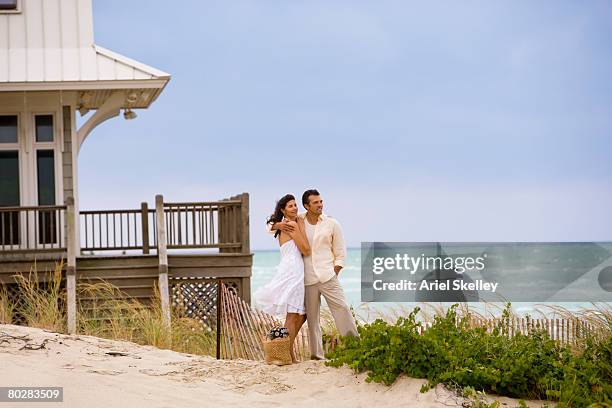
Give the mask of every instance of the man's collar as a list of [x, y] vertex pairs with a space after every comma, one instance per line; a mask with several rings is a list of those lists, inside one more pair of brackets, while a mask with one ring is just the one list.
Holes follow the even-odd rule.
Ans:
[[[323, 213], [319, 215], [318, 219], [322, 221], [323, 221], [328, 217]], [[302, 212], [304, 213], [299, 213], [298, 216], [304, 219], [305, 219], [307, 212]]]

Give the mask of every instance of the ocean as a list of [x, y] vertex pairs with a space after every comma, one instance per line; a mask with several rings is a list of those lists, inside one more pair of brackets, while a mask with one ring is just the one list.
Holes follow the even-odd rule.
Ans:
[[[380, 312], [388, 316], [396, 316], [405, 315], [416, 306], [427, 307], [438, 307], [447, 308], [451, 303], [443, 303], [424, 305], [411, 302], [377, 302], [361, 303], [361, 250], [357, 248], [348, 248], [345, 266], [340, 273], [339, 278], [349, 305], [353, 307], [358, 315], [368, 321], [373, 320]], [[266, 284], [274, 275], [280, 259], [280, 250], [260, 250], [254, 252], [254, 261], [251, 287], [252, 295], [260, 287]], [[551, 317], [551, 311], [545, 306], [557, 305], [569, 310], [577, 311], [583, 308], [588, 308], [591, 303], [540, 303], [518, 302], [512, 304], [513, 311], [519, 315], [530, 315], [534, 317], [541, 317], [539, 311], [543, 312], [547, 317]], [[500, 315], [503, 303], [488, 303], [471, 302], [469, 306], [479, 313]], [[324, 306], [326, 301], [322, 300]]]

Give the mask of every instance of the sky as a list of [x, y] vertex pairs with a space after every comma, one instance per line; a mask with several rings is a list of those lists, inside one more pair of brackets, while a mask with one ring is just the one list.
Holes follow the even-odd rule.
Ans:
[[79, 159], [80, 209], [138, 208], [142, 200], [153, 204], [155, 194], [163, 194], [166, 201], [211, 201], [248, 191], [250, 194], [251, 249], [273, 249], [279, 246], [265, 231], [265, 220], [282, 194], [291, 193], [299, 198], [305, 189], [318, 188], [327, 212], [341, 223], [348, 246], [357, 247], [363, 241], [611, 241], [612, 233], [612, 3], [605, 1], [422, 2], [410, 1], [210, 1], [94, 0], [95, 43], [172, 74], [172, 79], [157, 101], [129, 122], [118, 116], [95, 128], [82, 147]]

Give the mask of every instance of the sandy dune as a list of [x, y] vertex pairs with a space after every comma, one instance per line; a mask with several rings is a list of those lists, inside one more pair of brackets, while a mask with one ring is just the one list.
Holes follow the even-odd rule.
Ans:
[[[22, 326], [0, 325], [0, 386], [64, 386], [64, 403], [20, 403], [15, 405], [22, 408], [30, 406], [95, 407], [206, 407], [247, 405], [254, 407], [267, 407], [284, 406], [317, 408], [328, 407], [436, 407], [461, 406], [462, 401], [441, 387], [425, 394], [419, 392], [423, 380], [401, 378], [391, 387], [365, 382], [365, 374], [356, 375], [347, 368], [338, 369], [325, 366], [322, 362], [312, 361], [283, 367], [269, 366], [260, 362], [245, 360], [230, 361], [179, 353], [120, 341], [114, 341], [87, 336], [70, 336]], [[503, 406], [513, 407], [519, 405], [515, 400], [502, 398]], [[28, 336], [23, 340], [11, 338], [1, 333], [13, 336]], [[0, 407], [12, 405], [8, 403], [0, 403]], [[44, 347], [37, 350], [33, 349], [44, 343]]]

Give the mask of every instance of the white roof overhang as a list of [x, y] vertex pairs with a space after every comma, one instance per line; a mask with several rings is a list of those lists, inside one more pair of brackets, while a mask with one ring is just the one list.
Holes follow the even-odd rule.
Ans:
[[[72, 49], [70, 54], [74, 60], [72, 64], [65, 64], [66, 59], [61, 57], [67, 50], [58, 51], [59, 59], [49, 58], [55, 54], [46, 50], [28, 50], [29, 58], [35, 52], [45, 53], [37, 60], [44, 61], [45, 67], [35, 72], [25, 69], [18, 74], [13, 75], [7, 70], [0, 70], [0, 92], [31, 91], [80, 91], [79, 104], [83, 107], [89, 109], [98, 109], [104, 102], [110, 93], [117, 91], [124, 91], [127, 100], [121, 107], [128, 108], [146, 108], [154, 101], [164, 88], [170, 79], [169, 74], [94, 44], [93, 46], [84, 48]], [[20, 54], [14, 53], [15, 58]], [[13, 53], [9, 52], [9, 59]]]

